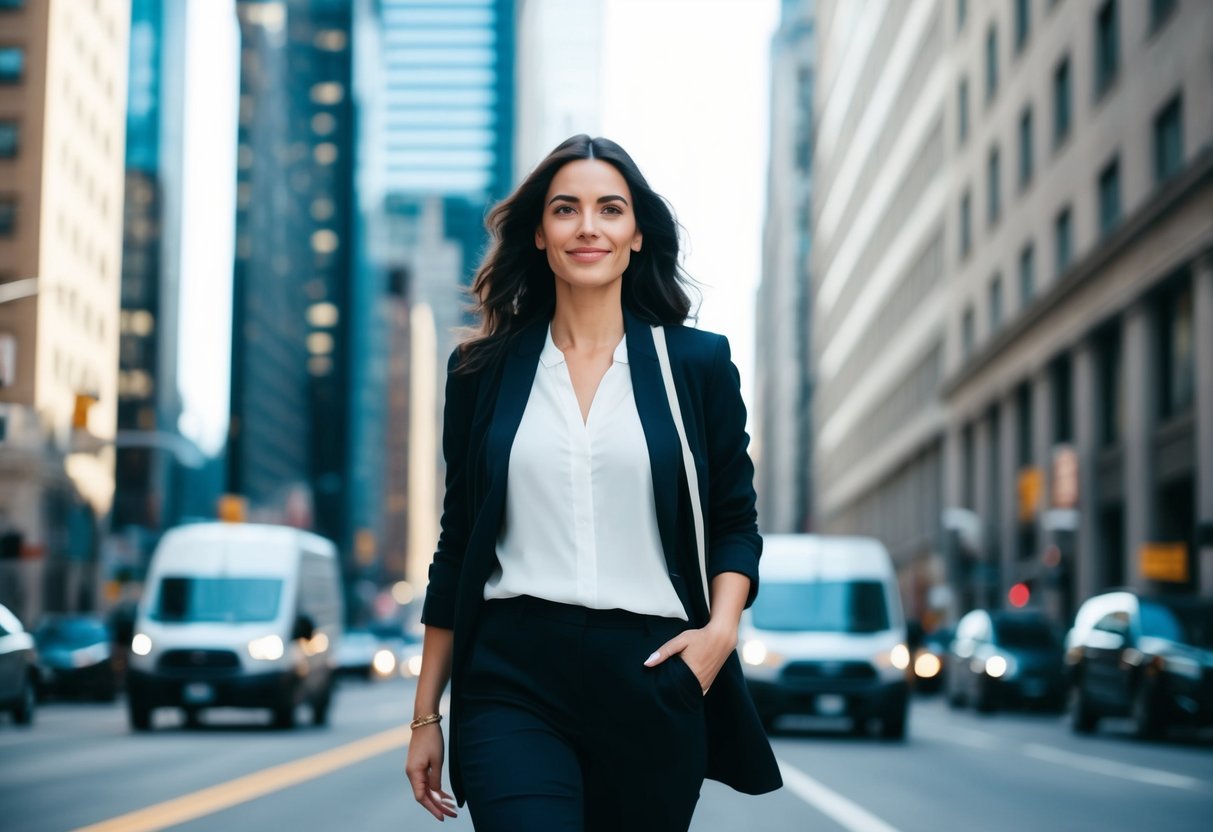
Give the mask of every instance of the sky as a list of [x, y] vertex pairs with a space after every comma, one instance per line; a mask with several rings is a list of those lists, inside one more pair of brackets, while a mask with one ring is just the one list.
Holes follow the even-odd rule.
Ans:
[[685, 268], [701, 286], [703, 298], [698, 327], [727, 335], [742, 378], [743, 395], [752, 406], [755, 297], [760, 278], [762, 229], [765, 210], [769, 123], [769, 69], [770, 39], [778, 23], [778, 0], [605, 0], [602, 133], [621, 144], [635, 160], [653, 187], [670, 201], [685, 232]]

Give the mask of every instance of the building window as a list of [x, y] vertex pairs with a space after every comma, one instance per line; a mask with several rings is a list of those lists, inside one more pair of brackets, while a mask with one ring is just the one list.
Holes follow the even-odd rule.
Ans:
[[1171, 16], [1177, 6], [1177, 0], [1150, 0], [1150, 31], [1153, 32], [1158, 30]]
[[17, 213], [18, 207], [16, 197], [10, 196], [0, 196], [0, 237], [7, 237], [11, 236], [15, 233], [17, 222]]
[[1073, 423], [1071, 362], [1068, 355], [1062, 355], [1051, 364], [1050, 371], [1051, 395], [1052, 403], [1053, 443], [1067, 443], [1074, 440]]
[[1035, 297], [1035, 276], [1034, 247], [1032, 243], [1027, 243], [1021, 251], [1019, 261], [1019, 283], [1021, 308], [1028, 306]]
[[1061, 275], [1069, 268], [1073, 254], [1072, 227], [1072, 212], [1068, 206], [1059, 212], [1055, 219], [1054, 225], [1055, 235], [1055, 258], [1056, 274]]
[[987, 176], [987, 221], [990, 226], [996, 225], [1000, 217], [1001, 208], [1000, 159], [999, 149], [995, 146], [991, 149], [988, 157]]
[[0, 47], [0, 84], [17, 83], [22, 80], [24, 68], [24, 50], [20, 47]]
[[958, 86], [957, 95], [958, 123], [958, 140], [959, 144], [963, 145], [967, 138], [969, 127], [969, 105], [968, 82], [967, 77], [961, 79]]
[[1096, 15], [1095, 84], [1095, 96], [1098, 101], [1116, 79], [1119, 68], [1119, 43], [1117, 6], [1115, 0], [1106, 0]]
[[996, 25], [991, 24], [987, 32], [986, 45], [986, 100], [987, 104], [992, 101], [996, 94], [999, 80], [998, 73], [997, 30]]
[[967, 0], [956, 0], [956, 8], [957, 30], [959, 32], [963, 30], [967, 17], [967, 9], [968, 7]]
[[1101, 234], [1106, 235], [1120, 222], [1121, 216], [1120, 182], [1119, 177], [1119, 161], [1117, 156], [1110, 161], [1099, 175], [1098, 188]]
[[1183, 164], [1182, 107], [1181, 98], [1177, 95], [1168, 102], [1154, 119], [1154, 139], [1155, 175], [1157, 182], [1161, 183], [1179, 172]]
[[975, 313], [971, 304], [965, 308], [962, 318], [962, 352], [964, 357], [967, 358], [971, 356], [974, 350], [975, 342]]
[[1030, 183], [1033, 175], [1034, 164], [1033, 123], [1032, 110], [1029, 105], [1022, 111], [1019, 123], [1019, 185], [1021, 190], [1025, 190]]
[[1165, 420], [1177, 415], [1189, 408], [1193, 402], [1195, 389], [1195, 338], [1193, 314], [1193, 296], [1190, 281], [1185, 281], [1178, 286], [1167, 290], [1161, 299], [1158, 332], [1161, 342], [1158, 354], [1161, 364], [1159, 376], [1160, 417]]
[[17, 121], [9, 119], [0, 119], [0, 158], [14, 158], [18, 155], [19, 147], [19, 126]]
[[960, 230], [959, 238], [960, 244], [960, 256], [963, 260], [970, 252], [972, 243], [971, 212], [971, 192], [967, 189], [961, 199], [959, 220]]
[[990, 283], [989, 292], [989, 316], [991, 333], [997, 332], [1001, 327], [1004, 319], [1003, 302], [1003, 291], [1001, 275], [995, 275]]
[[1025, 381], [1018, 386], [1016, 393], [1017, 453], [1017, 464], [1021, 467], [1031, 466], [1033, 462], [1033, 436], [1032, 391], [1030, 383]]
[[1054, 147], [1059, 146], [1069, 135], [1071, 123], [1071, 98], [1070, 63], [1067, 56], [1059, 63], [1054, 72], [1053, 83], [1054, 117]]
[[1026, 44], [1030, 30], [1031, 23], [1030, 18], [1030, 0], [1015, 0], [1015, 50], [1017, 55], [1021, 52]]
[[1120, 441], [1123, 429], [1124, 407], [1121, 378], [1121, 347], [1119, 325], [1113, 325], [1096, 337], [1099, 385], [1097, 393], [1098, 400], [1099, 438], [1100, 445], [1105, 447], [1113, 445]]

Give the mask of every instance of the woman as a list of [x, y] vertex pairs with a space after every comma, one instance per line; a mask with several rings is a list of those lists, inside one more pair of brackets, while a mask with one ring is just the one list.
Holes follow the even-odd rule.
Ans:
[[[777, 765], [746, 690], [735, 650], [740, 613], [756, 596], [760, 545], [739, 380], [725, 338], [682, 326], [691, 306], [678, 264], [677, 225], [670, 211], [618, 144], [581, 135], [563, 142], [487, 219], [494, 242], [473, 284], [481, 331], [455, 351], [449, 364], [443, 443], [447, 472], [442, 528], [424, 605], [425, 636], [406, 771], [418, 802], [442, 821], [466, 800], [477, 830], [676, 830], [688, 828], [705, 775], [752, 794], [781, 786]], [[691, 497], [679, 436], [657, 356], [652, 325], [662, 325], [706, 525], [706, 576], [700, 574]], [[451, 796], [441, 789], [443, 741], [438, 705], [448, 678], [451, 682]]]

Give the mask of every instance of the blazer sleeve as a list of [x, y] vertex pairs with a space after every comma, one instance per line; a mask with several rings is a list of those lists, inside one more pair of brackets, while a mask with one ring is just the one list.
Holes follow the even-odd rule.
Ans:
[[705, 429], [707, 444], [709, 504], [706, 508], [707, 542], [706, 556], [709, 582], [718, 574], [728, 571], [744, 574], [751, 580], [746, 608], [752, 604], [757, 594], [759, 581], [758, 565], [763, 543], [757, 528], [756, 495], [754, 488], [754, 467], [748, 452], [749, 437], [746, 431], [746, 409], [741, 396], [739, 372], [732, 362], [728, 339], [722, 336], [718, 340], [708, 384], [705, 389]]
[[468, 470], [468, 451], [475, 398], [475, 377], [469, 374], [455, 374], [454, 369], [459, 359], [457, 348], [448, 362], [444, 410], [442, 446], [446, 466], [445, 491], [438, 544], [428, 574], [429, 579], [422, 611], [422, 621], [425, 625], [453, 629], [458, 583], [471, 526], [470, 479], [472, 472]]

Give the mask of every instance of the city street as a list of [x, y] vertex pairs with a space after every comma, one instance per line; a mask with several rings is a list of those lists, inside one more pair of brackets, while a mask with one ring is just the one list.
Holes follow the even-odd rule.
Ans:
[[[0, 803], [10, 832], [62, 832], [66, 830], [269, 830], [421, 830], [439, 828], [409, 797], [402, 771], [412, 690], [409, 682], [344, 685], [327, 729], [303, 727], [288, 733], [264, 727], [261, 714], [221, 711], [206, 715], [204, 727], [185, 730], [171, 710], [158, 713], [155, 733], [130, 735], [122, 704], [46, 703], [31, 728], [0, 724]], [[1015, 713], [986, 716], [948, 710], [938, 698], [916, 701], [905, 745], [852, 736], [827, 724], [784, 722], [775, 743], [788, 787], [770, 796], [745, 797], [708, 782], [692, 829], [696, 832], [734, 832], [756, 830], [1022, 830], [1205, 830], [1213, 803], [1213, 736], [1143, 744], [1114, 720], [1093, 737], [1075, 737], [1056, 715]], [[466, 812], [442, 829], [471, 830]]]

